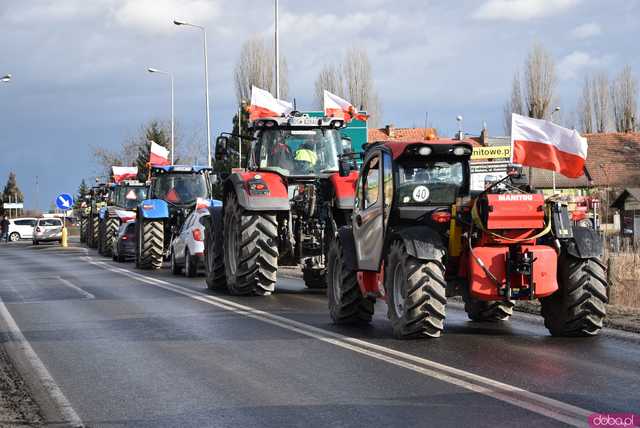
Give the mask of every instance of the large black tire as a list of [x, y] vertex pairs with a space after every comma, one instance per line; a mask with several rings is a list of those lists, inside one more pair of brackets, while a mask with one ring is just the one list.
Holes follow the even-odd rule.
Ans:
[[397, 241], [392, 244], [385, 263], [385, 277], [384, 282], [388, 300], [388, 316], [391, 322], [395, 337], [400, 339], [419, 338], [436, 338], [441, 336], [444, 326], [446, 300], [446, 282], [444, 278], [444, 265], [439, 261], [427, 261], [416, 258], [408, 254], [403, 242]]
[[558, 261], [558, 280], [559, 290], [550, 296], [540, 299], [543, 318], [545, 325], [553, 336], [595, 336], [603, 326], [606, 315], [606, 304], [608, 300], [608, 286], [605, 266], [600, 259], [579, 259], [563, 252]]
[[198, 260], [195, 256], [194, 258], [189, 252], [187, 248], [185, 251], [185, 258], [184, 275], [189, 278], [196, 277], [198, 272]]
[[328, 304], [331, 318], [335, 324], [366, 324], [371, 322], [374, 312], [374, 302], [363, 295], [359, 287], [357, 280], [357, 271], [348, 268], [344, 262], [343, 248], [339, 240], [335, 239], [329, 246], [327, 258], [327, 284]]
[[162, 221], [138, 219], [138, 229], [137, 240], [138, 238], [136, 265], [139, 269], [159, 269], [162, 267], [164, 246], [164, 226]]
[[80, 220], [79, 224], [80, 234], [80, 243], [86, 243], [87, 227], [87, 221], [86, 217], [81, 217]]
[[104, 233], [102, 241], [103, 243], [103, 250], [102, 254], [107, 257], [111, 257], [113, 252], [113, 244], [116, 238], [118, 229], [120, 222], [118, 218], [107, 218], [105, 222], [104, 229]]
[[90, 223], [88, 229], [89, 234], [87, 238], [87, 243], [90, 248], [96, 249], [98, 245], [99, 237], [99, 215], [90, 214], [89, 221]]
[[473, 298], [467, 290], [465, 290], [462, 295], [464, 303], [464, 308], [469, 318], [474, 321], [481, 322], [492, 322], [507, 321], [512, 316], [514, 307], [514, 301], [484, 301]]
[[327, 286], [326, 269], [322, 268], [308, 267], [306, 266], [302, 268], [303, 278], [306, 287], [310, 289], [325, 289]]
[[277, 219], [275, 214], [267, 212], [252, 212], [244, 210], [238, 203], [235, 193], [230, 193], [225, 201], [224, 210], [224, 262], [228, 288], [231, 294], [238, 295], [270, 295], [274, 290], [277, 277], [278, 255]]
[[212, 217], [209, 229], [205, 229], [205, 244], [204, 259], [206, 280], [207, 288], [211, 290], [223, 290], [227, 289], [226, 275], [224, 261], [223, 239], [222, 224], [214, 224]]

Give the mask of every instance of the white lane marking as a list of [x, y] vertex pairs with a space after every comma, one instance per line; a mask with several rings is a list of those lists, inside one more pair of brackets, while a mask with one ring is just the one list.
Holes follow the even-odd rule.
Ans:
[[4, 320], [8, 328], [8, 334], [13, 337], [13, 342], [17, 345], [19, 350], [24, 356], [26, 361], [32, 368], [44, 389], [54, 402], [65, 422], [75, 427], [80, 427], [84, 426], [83, 422], [49, 372], [21, 331], [3, 301], [0, 298], [0, 315]]
[[85, 299], [95, 299], [95, 295], [92, 294], [77, 286], [68, 280], [59, 276], [57, 277], [59, 281], [70, 288], [71, 288], [79, 293], [84, 296]]
[[93, 261], [91, 257], [86, 257], [88, 262], [104, 269], [127, 276], [137, 280], [235, 313], [267, 323], [346, 349], [443, 381], [477, 393], [482, 394], [573, 426], [587, 426], [588, 416], [594, 412], [491, 379], [413, 355], [322, 329], [243, 305], [218, 297], [187, 289], [180, 285], [134, 272], [127, 269], [114, 267], [102, 261]]

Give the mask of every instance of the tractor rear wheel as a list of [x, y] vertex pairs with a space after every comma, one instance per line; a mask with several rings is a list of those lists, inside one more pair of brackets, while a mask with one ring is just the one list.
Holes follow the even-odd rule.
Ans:
[[88, 242], [90, 247], [95, 249], [98, 247], [99, 239], [99, 216], [92, 214], [90, 219], [91, 223], [90, 228], [90, 239]]
[[206, 280], [207, 288], [211, 290], [223, 290], [227, 288], [224, 259], [223, 235], [222, 230], [222, 224], [213, 224], [213, 218], [211, 222], [209, 229], [205, 229], [205, 253], [204, 255]]
[[514, 307], [514, 301], [482, 301], [471, 296], [468, 290], [465, 290], [462, 295], [464, 303], [464, 308], [468, 316], [472, 321], [483, 322], [492, 322], [507, 321], [512, 316]]
[[326, 278], [326, 269], [324, 268], [308, 267], [306, 266], [302, 268], [303, 278], [306, 287], [310, 289], [324, 289], [327, 287]]
[[595, 336], [602, 327], [606, 314], [607, 292], [608, 286], [605, 266], [599, 258], [580, 259], [563, 252], [558, 261], [558, 276], [559, 290], [550, 296], [540, 299], [543, 318], [545, 325], [553, 336]]
[[278, 253], [277, 219], [275, 214], [267, 212], [252, 212], [244, 210], [239, 204], [235, 194], [230, 193], [225, 201], [224, 210], [224, 262], [228, 288], [231, 294], [238, 295], [269, 295], [274, 291], [277, 275], [278, 261], [279, 251]]
[[119, 224], [119, 218], [107, 218], [105, 224], [104, 228], [103, 247], [103, 255], [107, 257], [112, 256], [113, 250], [113, 244], [116, 237]]
[[81, 217], [80, 220], [80, 243], [86, 243], [86, 238], [87, 220], [85, 217]]
[[374, 311], [374, 302], [363, 296], [357, 281], [357, 271], [350, 269], [345, 265], [343, 255], [343, 248], [339, 240], [336, 239], [330, 244], [327, 259], [327, 282], [328, 302], [330, 314], [334, 323], [339, 324], [343, 324], [360, 323], [365, 324], [371, 322]]
[[397, 241], [392, 245], [385, 264], [385, 288], [388, 298], [388, 314], [395, 336], [401, 339], [429, 337], [436, 338], [442, 334], [445, 316], [445, 307], [447, 302], [445, 290], [444, 268], [443, 264], [437, 261], [427, 261], [418, 259], [408, 254], [403, 242]]
[[137, 250], [136, 266], [141, 269], [158, 269], [162, 268], [164, 244], [164, 230], [163, 221], [138, 219]]

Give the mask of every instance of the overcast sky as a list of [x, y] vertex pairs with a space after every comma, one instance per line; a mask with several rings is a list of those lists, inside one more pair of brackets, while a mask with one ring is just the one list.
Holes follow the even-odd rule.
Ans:
[[[148, 65], [174, 72], [176, 81], [176, 117], [184, 138], [205, 142], [202, 47], [200, 32], [171, 24], [174, 17], [207, 26], [213, 137], [221, 130], [229, 130], [235, 102], [232, 73], [241, 43], [256, 34], [271, 38], [273, 27], [273, 0], [0, 0], [0, 74], [13, 73], [13, 81], [0, 84], [0, 179], [3, 186], [10, 169], [15, 171], [29, 207], [47, 208], [58, 192], [75, 192], [81, 178], [93, 179], [98, 170], [91, 156], [93, 146], [115, 148], [151, 119], [168, 120], [170, 112], [168, 80], [145, 72]], [[572, 115], [584, 73], [603, 69], [613, 76], [627, 63], [640, 78], [640, 0], [499, 0], [455, 1], [399, 0], [280, 0], [281, 50], [288, 60], [291, 92], [301, 109], [312, 107], [314, 79], [324, 63], [341, 61], [347, 46], [362, 46], [368, 49], [383, 109], [383, 123], [392, 123], [399, 127], [423, 126], [427, 110], [432, 124], [446, 137], [456, 129], [455, 115], [463, 115], [466, 131], [477, 134], [485, 120], [491, 135], [503, 135], [502, 107], [508, 95], [514, 71], [519, 70], [532, 44], [538, 41], [555, 56], [559, 74], [557, 94], [564, 115]], [[35, 175], [40, 177], [39, 201], [35, 202]]]

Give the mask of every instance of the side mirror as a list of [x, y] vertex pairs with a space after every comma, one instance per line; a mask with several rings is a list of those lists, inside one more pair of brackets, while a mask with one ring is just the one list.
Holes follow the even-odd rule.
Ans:
[[223, 160], [227, 155], [227, 149], [229, 141], [227, 136], [219, 136], [216, 140], [215, 159], [218, 160]]
[[339, 173], [340, 177], [346, 177], [350, 175], [351, 169], [351, 163], [348, 159], [344, 158], [340, 158], [339, 161]]

